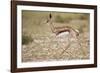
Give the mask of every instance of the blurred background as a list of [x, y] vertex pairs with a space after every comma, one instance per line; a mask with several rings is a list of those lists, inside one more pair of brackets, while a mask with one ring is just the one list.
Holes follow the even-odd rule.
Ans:
[[[66, 12], [47, 12], [37, 11], [33, 11], [23, 10], [22, 13], [22, 43], [23, 47], [22, 54], [22, 60], [23, 62], [32, 61], [41, 61], [52, 60], [69, 59], [67, 60], [72, 59], [89, 59], [89, 22], [90, 18], [89, 20], [90, 15], [87, 13], [74, 13], [68, 12], [70, 13]], [[58, 40], [55, 37], [56, 36], [52, 36], [53, 32], [52, 33], [50, 26], [52, 22], [53, 26], [55, 27], [59, 27], [66, 26], [72, 27], [74, 30], [78, 30], [79, 32], [79, 41], [76, 43], [81, 43], [81, 49], [77, 49], [80, 47], [76, 47], [76, 46], [80, 46], [79, 45], [75, 43], [71, 43], [72, 45], [76, 45], [72, 47], [71, 48], [71, 50], [70, 48], [68, 52], [68, 53], [63, 54], [63, 56], [61, 57], [58, 55], [65, 49], [63, 49], [64, 47], [63, 46], [68, 44], [66, 43], [62, 44], [61, 42], [58, 46], [57, 43], [59, 41], [51, 41], [54, 40]], [[50, 19], [49, 16], [51, 13], [52, 19], [51, 23], [50, 23], [46, 22]], [[35, 42], [35, 40], [37, 41], [41, 41], [39, 42]], [[83, 51], [84, 53], [81, 52]], [[64, 40], [66, 40], [65, 38]], [[69, 42], [68, 40], [67, 42]], [[73, 50], [72, 48], [74, 48]]]

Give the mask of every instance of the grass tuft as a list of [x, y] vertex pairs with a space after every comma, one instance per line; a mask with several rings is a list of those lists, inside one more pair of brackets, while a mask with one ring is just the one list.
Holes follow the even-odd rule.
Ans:
[[22, 44], [25, 45], [26, 45], [33, 41], [32, 37], [28, 35], [22, 35]]

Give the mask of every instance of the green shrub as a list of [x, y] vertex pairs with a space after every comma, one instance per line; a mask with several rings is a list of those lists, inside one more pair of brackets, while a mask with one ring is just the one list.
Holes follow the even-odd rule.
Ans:
[[67, 15], [63, 16], [57, 15], [55, 19], [56, 22], [61, 23], [65, 23], [65, 22], [69, 23], [73, 18], [73, 16], [68, 15], [70, 16]]
[[82, 14], [82, 16], [81, 14], [79, 19], [84, 20], [89, 20], [89, 14]]
[[22, 44], [24, 45], [28, 44], [33, 41], [32, 37], [28, 35], [22, 35]]
[[59, 15], [57, 15], [55, 19], [56, 22], [63, 23], [64, 21], [64, 19]]

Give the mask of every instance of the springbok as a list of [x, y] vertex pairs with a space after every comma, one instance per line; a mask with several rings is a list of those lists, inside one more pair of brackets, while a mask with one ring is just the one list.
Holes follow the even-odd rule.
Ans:
[[[55, 35], [57, 38], [65, 37], [67, 38], [63, 40], [65, 40], [68, 42], [68, 43], [72, 41], [73, 43], [73, 40], [76, 41], [78, 40], [79, 32], [78, 30], [71, 28], [73, 27], [65, 26], [55, 27], [53, 21], [52, 14], [50, 12], [49, 17], [47, 21], [48, 25], [50, 26], [51, 30]], [[61, 54], [62, 54], [68, 49], [70, 45], [68, 45], [67, 44], [66, 49], [63, 50]], [[67, 39], [68, 40], [66, 40], [66, 39]]]
[[71, 28], [73, 27], [68, 26], [64, 26], [56, 27], [54, 26], [52, 14], [50, 12], [48, 20], [47, 21], [47, 22], [50, 27], [52, 32], [58, 37], [65, 35], [69, 35], [70, 33], [70, 37], [74, 37], [75, 38], [79, 35], [79, 31], [75, 29]]

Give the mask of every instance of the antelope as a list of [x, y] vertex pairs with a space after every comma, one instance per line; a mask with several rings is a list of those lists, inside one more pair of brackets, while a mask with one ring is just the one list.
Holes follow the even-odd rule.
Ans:
[[52, 16], [51, 12], [49, 15], [49, 19], [47, 20], [47, 24], [48, 22], [52, 32], [58, 37], [62, 36], [66, 34], [67, 36], [67, 34], [71, 36], [69, 37], [74, 37], [75, 38], [79, 35], [79, 31], [75, 29], [71, 28], [73, 27], [67, 26], [54, 27]]
[[[53, 18], [51, 13], [50, 12], [49, 17], [47, 21], [48, 25], [50, 26], [51, 30], [55, 35], [57, 38], [65, 36], [65, 37], [69, 39], [65, 41], [70, 42], [74, 40], [74, 41], [79, 40], [77, 38], [79, 35], [79, 31], [75, 29], [71, 28], [73, 27], [67, 26], [54, 27]], [[70, 45], [68, 45], [65, 47], [67, 48], [63, 50], [61, 54], [63, 54], [66, 50], [67, 49], [68, 49]]]

